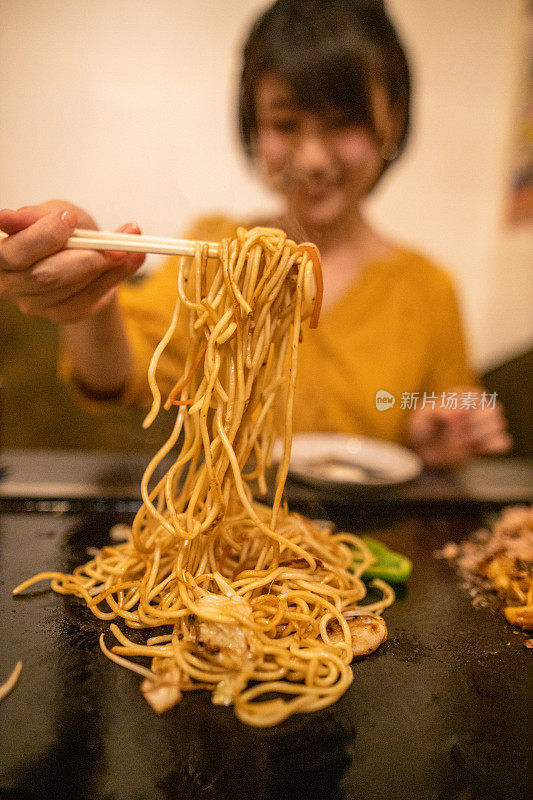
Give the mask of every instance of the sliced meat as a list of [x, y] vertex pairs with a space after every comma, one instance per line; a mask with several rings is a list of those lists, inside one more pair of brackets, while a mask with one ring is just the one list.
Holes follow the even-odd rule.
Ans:
[[[376, 650], [387, 638], [387, 629], [385, 621], [381, 616], [373, 615], [361, 615], [346, 619], [352, 636], [352, 648], [354, 657], [364, 656]], [[344, 635], [341, 627], [337, 620], [333, 620], [328, 626], [328, 632], [331, 642], [336, 644], [344, 641]]]
[[146, 700], [157, 713], [163, 713], [171, 708], [181, 700], [183, 690], [202, 687], [194, 686], [188, 676], [183, 675], [176, 662], [169, 658], [153, 658], [152, 669], [154, 675], [153, 679], [146, 678], [141, 685], [141, 690]]

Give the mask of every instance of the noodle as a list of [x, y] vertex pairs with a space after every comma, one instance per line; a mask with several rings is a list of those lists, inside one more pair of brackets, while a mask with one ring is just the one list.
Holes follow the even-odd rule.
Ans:
[[[110, 628], [118, 644], [108, 649], [102, 636], [99, 643], [106, 656], [144, 676], [141, 689], [156, 711], [164, 711], [179, 701], [183, 690], [209, 688], [214, 704], [232, 704], [239, 719], [254, 726], [275, 725], [294, 713], [310, 712], [334, 703], [352, 682], [352, 656], [375, 649], [387, 634], [383, 621], [376, 616], [395, 599], [389, 586], [375, 581], [382, 599], [361, 606], [367, 590], [361, 576], [374, 557], [356, 535], [334, 533], [288, 510], [281, 500], [289, 463], [292, 434], [292, 409], [307, 276], [312, 265], [320, 291], [320, 267], [313, 245], [296, 245], [280, 230], [256, 228], [221, 242], [218, 261], [212, 261], [199, 245], [194, 259], [180, 259], [177, 278], [177, 302], [169, 329], [154, 354], [148, 375], [154, 401], [145, 426], [158, 415], [162, 401], [156, 378], [159, 358], [176, 331], [180, 315], [185, 314], [189, 340], [188, 355], [181, 374], [163, 406], [178, 409], [170, 437], [148, 465], [141, 483], [142, 503], [127, 540], [95, 552], [93, 559], [70, 574], [42, 573], [17, 587], [15, 593], [48, 576], [54, 590], [82, 598], [101, 620], [122, 619], [132, 630], [172, 625], [172, 633], [152, 636], [146, 644], [135, 644], [113, 623]], [[250, 483], [254, 478], [265, 488], [265, 472], [279, 426], [277, 410], [283, 398], [285, 411], [282, 423], [283, 455], [277, 471], [275, 496], [272, 509], [253, 501]], [[179, 453], [167, 473], [152, 486], [155, 471], [181, 438]], [[130, 661], [126, 657], [152, 657], [150, 670]], [[353, 547], [359, 551], [360, 561], [352, 574]], [[311, 323], [317, 323], [320, 296], [311, 313]], [[246, 473], [244, 468], [255, 457], [255, 467]], [[381, 625], [379, 639], [368, 635]]]
[[18, 680], [20, 673], [22, 669], [22, 662], [18, 661], [9, 677], [6, 682], [0, 685], [0, 701], [4, 699], [11, 691], [14, 687]]

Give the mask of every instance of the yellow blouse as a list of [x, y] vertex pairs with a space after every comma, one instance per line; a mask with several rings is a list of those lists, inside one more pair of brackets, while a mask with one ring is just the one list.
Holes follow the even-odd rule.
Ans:
[[[476, 385], [476, 380], [467, 363], [461, 323], [452, 282], [445, 272], [417, 253], [399, 248], [390, 258], [370, 263], [357, 280], [335, 304], [322, 314], [318, 329], [305, 328], [299, 358], [294, 414], [294, 431], [322, 430], [361, 434], [400, 442], [405, 441], [407, 420], [417, 392], [419, 406], [425, 395], [439, 397], [454, 387]], [[135, 371], [123, 401], [148, 406], [151, 401], [146, 375], [151, 356], [169, 323], [176, 297], [176, 261], [170, 258], [159, 270], [138, 285], [124, 286], [119, 297], [135, 358]], [[186, 332], [174, 336], [160, 361], [157, 375], [164, 395], [175, 382], [187, 348]], [[224, 217], [209, 217], [198, 222], [187, 234], [192, 238], [214, 241], [235, 234], [237, 223]], [[376, 393], [385, 391], [394, 397], [394, 402], [376, 403]]]

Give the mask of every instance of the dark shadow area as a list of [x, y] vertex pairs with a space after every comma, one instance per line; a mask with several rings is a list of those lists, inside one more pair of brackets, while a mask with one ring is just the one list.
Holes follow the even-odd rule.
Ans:
[[510, 432], [513, 437], [512, 455], [528, 457], [533, 456], [533, 348], [509, 360], [494, 367], [482, 376], [483, 383], [487, 390], [492, 393], [496, 392], [500, 401], [503, 405]]

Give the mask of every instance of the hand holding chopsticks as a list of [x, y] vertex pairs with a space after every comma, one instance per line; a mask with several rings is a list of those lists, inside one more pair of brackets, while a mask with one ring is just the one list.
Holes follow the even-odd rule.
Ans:
[[[123, 279], [135, 272], [142, 262], [142, 255], [147, 253], [193, 257], [199, 245], [206, 246], [209, 257], [216, 258], [219, 254], [219, 243], [141, 235], [133, 225], [130, 230], [111, 233], [88, 228], [94, 221], [82, 210], [55, 200], [41, 206], [12, 211], [0, 211], [0, 291], [11, 297], [22, 311], [61, 323], [78, 321], [99, 311]], [[302, 312], [303, 318], [309, 318], [312, 328], [317, 324], [322, 291], [319, 253], [313, 245], [306, 243], [298, 246], [308, 259], [305, 269], [304, 294]], [[112, 256], [113, 252], [126, 253], [123, 259]], [[84, 227], [76, 227], [79, 222], [85, 223]]]
[[[78, 322], [92, 317], [110, 303], [115, 291], [124, 279], [136, 272], [144, 260], [143, 252], [112, 252], [99, 250], [102, 246], [92, 237], [100, 235], [94, 230], [87, 231], [86, 239], [93, 242], [87, 249], [73, 249], [69, 241], [77, 228], [88, 229], [96, 226], [93, 219], [82, 209], [63, 201], [50, 201], [39, 205], [14, 210], [6, 209], [0, 211], [0, 231], [5, 232], [0, 239], [0, 292], [14, 302], [24, 313], [48, 319], [54, 323], [65, 324]], [[114, 236], [138, 234], [140, 230], [134, 225], [123, 226], [122, 233]], [[115, 250], [128, 246], [125, 240], [120, 247], [114, 246]]]

